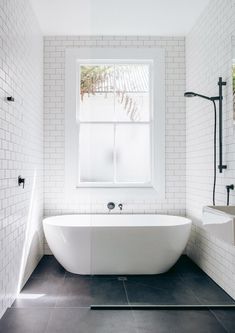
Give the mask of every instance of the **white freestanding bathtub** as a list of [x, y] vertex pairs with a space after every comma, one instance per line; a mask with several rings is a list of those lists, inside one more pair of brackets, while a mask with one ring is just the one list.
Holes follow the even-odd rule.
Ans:
[[46, 239], [51, 250], [54, 255], [61, 264], [67, 271], [78, 274], [157, 274], [165, 272], [174, 265], [182, 253], [187, 243], [190, 234], [191, 224], [191, 220], [183, 217], [160, 215], [134, 215], [114, 214], [98, 215], [66, 215], [50, 217], [43, 219], [43, 225]]

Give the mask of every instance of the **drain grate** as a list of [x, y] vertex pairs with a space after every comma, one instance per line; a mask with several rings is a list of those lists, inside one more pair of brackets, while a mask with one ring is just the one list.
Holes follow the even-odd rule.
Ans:
[[127, 281], [127, 277], [121, 277], [123, 276], [119, 277], [118, 276], [118, 281]]

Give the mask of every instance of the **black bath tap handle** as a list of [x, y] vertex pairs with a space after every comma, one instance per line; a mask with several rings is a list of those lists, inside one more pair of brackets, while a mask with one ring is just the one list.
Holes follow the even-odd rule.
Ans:
[[121, 203], [119, 204], [118, 205], [118, 206], [120, 210], [121, 212], [123, 208], [123, 204]]
[[20, 176], [18, 176], [18, 186], [22, 186], [20, 185], [23, 184], [23, 190], [24, 188], [25, 182], [25, 178], [23, 178]]

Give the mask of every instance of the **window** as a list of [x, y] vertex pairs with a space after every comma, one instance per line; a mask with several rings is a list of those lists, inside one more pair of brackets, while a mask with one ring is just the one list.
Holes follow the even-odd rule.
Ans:
[[[160, 49], [150, 49], [94, 48], [66, 49], [65, 80], [65, 180], [66, 192], [71, 198], [71, 194], [78, 195], [82, 190], [89, 194], [100, 188], [107, 194], [113, 193], [142, 195], [145, 190], [152, 194], [164, 194], [165, 180], [165, 82], [164, 51]], [[133, 192], [127, 189], [134, 188]], [[100, 191], [96, 193], [100, 196]]]
[[151, 87], [150, 70], [151, 62], [139, 63], [120, 61], [116, 63], [111, 63], [107, 61], [100, 63], [93, 63], [85, 64], [79, 61], [77, 64], [77, 93], [79, 96], [77, 99], [77, 116], [79, 136], [78, 153], [78, 185], [96, 185], [127, 186], [133, 184], [147, 185], [151, 183], [151, 134], [152, 121], [150, 85]]

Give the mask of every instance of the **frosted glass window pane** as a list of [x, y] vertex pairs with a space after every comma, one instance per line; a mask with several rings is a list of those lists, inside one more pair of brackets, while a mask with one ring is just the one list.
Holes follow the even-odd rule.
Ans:
[[[117, 120], [120, 121], [129, 121], [133, 122], [144, 121], [149, 121], [149, 94], [147, 93], [127, 93], [129, 94], [124, 94], [124, 98], [122, 96], [122, 94], [116, 94], [115, 97], [115, 115]], [[122, 98], [124, 100], [122, 103]]]
[[118, 121], [149, 121], [149, 65], [143, 64], [122, 64], [120, 65], [115, 65], [115, 116]]
[[114, 67], [111, 65], [81, 65], [80, 68], [80, 90], [79, 115], [79, 119], [82, 121], [114, 121]]
[[142, 124], [138, 125], [117, 125], [116, 130], [116, 174], [117, 182], [128, 182], [126, 183], [134, 182], [145, 183], [150, 181], [150, 139], [149, 126]]
[[80, 124], [79, 147], [80, 182], [108, 182], [113, 181], [113, 156], [114, 134], [114, 129], [113, 125], [103, 124]]

